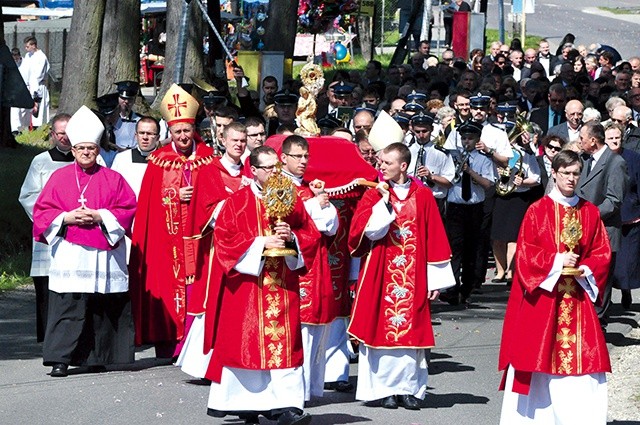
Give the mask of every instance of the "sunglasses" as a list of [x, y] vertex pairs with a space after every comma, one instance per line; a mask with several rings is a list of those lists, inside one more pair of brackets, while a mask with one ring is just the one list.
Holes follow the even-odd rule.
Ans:
[[548, 148], [556, 152], [560, 152], [562, 149], [562, 147], [553, 145], [547, 145], [547, 149]]

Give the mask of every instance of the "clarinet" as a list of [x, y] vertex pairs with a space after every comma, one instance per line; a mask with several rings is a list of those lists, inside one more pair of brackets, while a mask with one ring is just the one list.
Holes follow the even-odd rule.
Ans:
[[[426, 153], [426, 149], [422, 148], [418, 151], [418, 156], [416, 160], [416, 165], [414, 171], [414, 176], [417, 177], [418, 171], [419, 166], [424, 166], [424, 162]], [[420, 181], [424, 184], [432, 188], [435, 184], [433, 181], [424, 176], [420, 177], [419, 176]]]

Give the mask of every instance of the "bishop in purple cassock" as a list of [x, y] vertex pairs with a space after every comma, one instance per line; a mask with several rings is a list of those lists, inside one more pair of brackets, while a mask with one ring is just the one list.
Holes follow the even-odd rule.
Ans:
[[136, 207], [136, 195], [120, 174], [98, 164], [99, 144], [104, 128], [102, 121], [83, 105], [69, 121], [66, 130], [75, 160], [71, 165], [62, 168], [53, 173], [35, 204], [33, 235], [37, 241], [50, 244], [52, 251], [49, 288], [49, 313], [43, 348], [43, 364], [52, 367], [51, 376], [60, 377], [67, 376], [69, 365], [87, 366], [94, 370], [104, 369], [104, 365], [134, 362], [133, 328], [128, 289], [128, 276], [124, 235], [130, 233]]

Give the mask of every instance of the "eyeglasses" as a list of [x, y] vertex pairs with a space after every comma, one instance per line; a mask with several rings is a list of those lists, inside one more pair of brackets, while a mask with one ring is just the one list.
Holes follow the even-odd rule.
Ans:
[[563, 149], [562, 148], [561, 146], [550, 145], [547, 145], [546, 147], [554, 151], [559, 152]]
[[294, 154], [284, 153], [284, 154], [293, 158], [299, 161], [303, 159], [309, 159], [309, 154]]
[[154, 132], [140, 131], [135, 133], [142, 136], [149, 136], [154, 137], [158, 135], [158, 133]]
[[563, 171], [559, 171], [556, 173], [566, 178], [570, 177], [568, 176], [572, 176], [578, 178], [579, 178], [581, 174], [580, 172], [571, 172]]
[[371, 129], [372, 126], [370, 125], [356, 125], [355, 124], [354, 129], [358, 130], [361, 129]]
[[260, 166], [256, 165], [255, 168], [260, 169], [267, 171], [272, 171], [275, 167], [275, 165], [267, 166]]
[[73, 149], [77, 151], [96, 151], [98, 148], [98, 146], [74, 146]]
[[251, 134], [247, 134], [247, 137], [255, 138], [261, 136], [259, 137], [266, 136], [266, 132], [262, 131], [264, 132], [260, 132]]

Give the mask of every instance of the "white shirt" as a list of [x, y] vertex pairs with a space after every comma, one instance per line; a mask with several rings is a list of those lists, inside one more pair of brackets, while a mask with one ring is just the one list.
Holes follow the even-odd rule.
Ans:
[[[485, 201], [485, 190], [478, 184], [471, 182], [471, 198], [465, 201], [462, 197], [462, 184], [463, 178], [462, 178], [449, 189], [447, 200], [450, 202], [458, 204], [476, 204]], [[492, 182], [495, 181], [494, 166], [492, 160], [475, 150], [471, 152], [469, 159], [469, 165], [471, 169]], [[461, 152], [457, 150], [450, 152], [454, 157], [459, 159], [461, 156]]]
[[[409, 149], [412, 155], [411, 162], [408, 169], [409, 175], [414, 176], [418, 165], [424, 165], [432, 174], [443, 177], [450, 182], [453, 180], [455, 173], [455, 166], [452, 157], [435, 146], [432, 141], [424, 145], [425, 151], [423, 164], [417, 164], [418, 154], [422, 145], [415, 143], [410, 146]], [[441, 199], [446, 198], [448, 189], [436, 184], [432, 186], [428, 186], [432, 191], [435, 198]]]
[[[132, 157], [133, 150], [128, 150], [117, 153], [112, 164], [111, 169], [121, 174], [125, 179], [136, 195], [136, 199], [138, 198], [143, 178], [147, 167], [147, 163], [141, 163], [133, 162]], [[140, 152], [145, 156], [151, 152]]]

